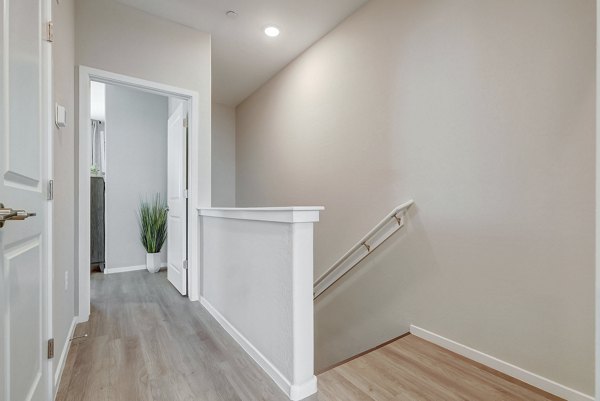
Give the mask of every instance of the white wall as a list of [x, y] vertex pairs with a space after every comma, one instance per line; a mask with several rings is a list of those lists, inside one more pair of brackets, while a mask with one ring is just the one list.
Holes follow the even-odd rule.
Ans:
[[236, 183], [237, 205], [325, 204], [326, 208], [316, 232], [316, 274], [322, 273], [395, 205], [414, 198], [407, 229], [387, 242], [337, 288], [320, 298], [316, 305], [316, 365], [321, 368], [407, 331], [411, 323], [591, 395], [594, 387], [594, 188], [595, 12], [593, 0], [470, 1], [373, 0], [279, 73], [237, 108]]
[[[55, 353], [54, 374], [60, 367], [58, 363], [68, 341], [69, 332], [75, 313], [75, 247], [75, 215], [74, 211], [75, 179], [74, 167], [75, 161], [75, 123], [74, 118], [75, 110], [74, 103], [75, 99], [74, 36], [74, 19], [75, 7], [74, 0], [63, 0], [59, 3], [52, 1], [52, 10], [55, 27], [55, 41], [52, 48], [53, 54], [53, 79], [54, 101], [66, 107], [66, 127], [59, 129], [55, 127], [53, 134], [54, 171], [53, 236], [53, 308], [52, 322], [55, 341]], [[65, 275], [67, 275], [68, 286], [65, 288]]]
[[231, 107], [213, 102], [212, 107], [212, 150], [213, 154], [212, 169], [212, 202], [214, 206], [227, 207], [235, 207], [235, 137], [236, 133], [235, 122], [235, 109]]
[[[146, 265], [146, 252], [141, 243], [137, 214], [140, 199], [152, 200], [157, 192], [166, 204], [167, 194], [167, 140], [168, 98], [166, 97], [116, 85], [106, 85], [106, 268], [110, 269]], [[166, 264], [166, 243], [162, 252], [162, 259]]]

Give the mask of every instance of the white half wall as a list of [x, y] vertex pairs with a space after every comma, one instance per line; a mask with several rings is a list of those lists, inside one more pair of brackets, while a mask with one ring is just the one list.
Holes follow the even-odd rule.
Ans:
[[[146, 252], [140, 241], [140, 233], [137, 218], [137, 210], [141, 199], [150, 200], [158, 193], [166, 204], [167, 178], [167, 141], [168, 97], [122, 86], [107, 84], [106, 89], [106, 200], [106, 267], [110, 270], [146, 264]], [[161, 260], [166, 263], [166, 243], [161, 253]]]
[[314, 372], [313, 291], [313, 223], [318, 221], [321, 208], [276, 208], [272, 209], [201, 209], [203, 256], [203, 277], [202, 302], [205, 307], [292, 400], [302, 399], [316, 392], [317, 388]]

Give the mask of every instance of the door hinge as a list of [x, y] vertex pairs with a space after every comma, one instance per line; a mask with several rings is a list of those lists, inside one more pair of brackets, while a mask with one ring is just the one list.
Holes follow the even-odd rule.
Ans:
[[47, 358], [49, 359], [53, 359], [54, 357], [54, 338], [52, 338], [48, 340], [47, 349]]
[[186, 116], [183, 120], [183, 126], [184, 128], [188, 128], [188, 117]]
[[184, 198], [187, 199], [188, 199], [189, 195], [189, 190], [185, 189], [184, 192]]
[[47, 191], [47, 200], [53, 200], [54, 198], [54, 182], [53, 180], [49, 180], [48, 182]]
[[51, 21], [49, 21], [46, 26], [45, 38], [44, 39], [48, 42], [52, 43], [54, 40], [54, 29], [53, 22]]
[[188, 260], [184, 260], [183, 263], [183, 269], [186, 270], [188, 269]]

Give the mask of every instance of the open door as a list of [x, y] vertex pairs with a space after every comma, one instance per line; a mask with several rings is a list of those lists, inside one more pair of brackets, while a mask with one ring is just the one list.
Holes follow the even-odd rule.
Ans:
[[47, 87], [49, 43], [44, 42], [42, 28], [48, 20], [48, 3], [44, 0], [3, 0], [0, 9], [0, 17], [5, 24], [0, 24], [0, 187], [0, 244], [0, 400], [16, 400], [47, 401], [50, 395], [50, 365], [48, 361], [48, 319], [50, 308], [48, 304], [48, 240], [45, 210], [46, 205], [45, 176], [47, 169], [47, 146], [44, 141], [50, 135], [48, 122], [49, 102]]
[[167, 197], [168, 205], [167, 262], [168, 279], [178, 290], [183, 295], [187, 295], [187, 131], [183, 106], [180, 104], [169, 118], [168, 123], [168, 174]]

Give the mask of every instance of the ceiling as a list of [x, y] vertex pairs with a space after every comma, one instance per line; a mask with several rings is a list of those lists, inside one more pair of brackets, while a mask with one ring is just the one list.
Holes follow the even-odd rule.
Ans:
[[[356, 10], [369, 0], [168, 0], [117, 0], [121, 3], [211, 34], [212, 40], [213, 101], [230, 106], [236, 106], [300, 54]], [[274, 25], [281, 29], [281, 35], [276, 38], [268, 38], [263, 31], [267, 25]], [[226, 16], [227, 10], [235, 10], [237, 17]]]

